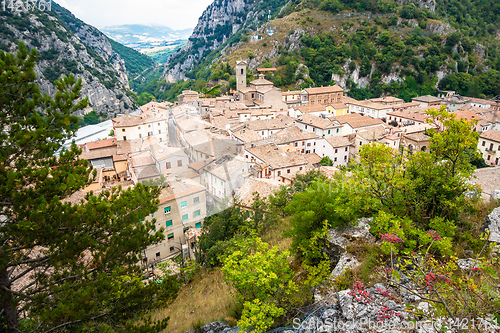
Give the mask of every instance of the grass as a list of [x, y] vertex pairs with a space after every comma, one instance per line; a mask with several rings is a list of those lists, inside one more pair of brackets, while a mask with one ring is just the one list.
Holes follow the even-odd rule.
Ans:
[[167, 333], [169, 332], [174, 333], [184, 332], [194, 327], [199, 327], [207, 323], [223, 319], [236, 311], [236, 305], [232, 295], [233, 289], [223, 281], [223, 274], [218, 269], [209, 271], [203, 270], [192, 282], [185, 286], [180, 290], [177, 298], [167, 307], [156, 311], [153, 315], [153, 320], [160, 320], [170, 316], [168, 327], [162, 332]]

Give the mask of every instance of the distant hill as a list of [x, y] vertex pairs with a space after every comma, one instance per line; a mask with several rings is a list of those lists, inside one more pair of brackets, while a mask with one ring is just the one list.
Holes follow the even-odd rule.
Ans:
[[164, 46], [169, 45], [173, 42], [181, 40], [187, 40], [194, 29], [175, 30], [166, 26], [158, 25], [142, 25], [132, 24], [130, 25], [122, 25], [106, 27], [99, 29], [106, 35], [116, 41], [126, 46], [131, 47], [137, 50], [157, 46]]

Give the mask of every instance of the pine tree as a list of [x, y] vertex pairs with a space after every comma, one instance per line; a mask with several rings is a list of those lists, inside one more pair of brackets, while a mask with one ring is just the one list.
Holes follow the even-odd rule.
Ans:
[[[144, 217], [156, 210], [160, 188], [139, 185], [127, 190], [119, 188], [103, 192], [96, 196], [91, 193], [75, 204], [66, 198], [90, 183], [91, 176], [87, 161], [78, 159], [80, 152], [74, 143], [70, 150], [60, 150], [63, 143], [74, 134], [78, 120], [72, 113], [86, 106], [87, 100], [80, 95], [81, 81], [77, 82], [72, 76], [59, 79], [56, 83], [57, 91], [54, 97], [39, 94], [34, 68], [37, 57], [36, 51], [29, 52], [21, 42], [17, 54], [0, 53], [0, 187], [0, 331], [16, 332], [105, 331], [128, 331], [155, 332], [166, 326], [166, 321], [153, 324], [146, 318], [138, 317], [142, 312], [175, 294], [175, 285], [167, 281], [160, 285], [143, 283], [139, 266], [141, 249], [163, 238], [161, 231], [153, 233], [153, 222], [140, 222]], [[141, 323], [142, 327], [135, 327], [134, 322]]]

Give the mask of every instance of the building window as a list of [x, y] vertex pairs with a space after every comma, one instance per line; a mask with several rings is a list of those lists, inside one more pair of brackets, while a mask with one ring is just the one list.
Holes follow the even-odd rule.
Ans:
[[200, 210], [196, 210], [194, 213], [194, 217], [197, 217], [201, 215], [201, 211]]
[[188, 214], [184, 214], [183, 216], [182, 214], [182, 221], [184, 221], [188, 220]]
[[201, 222], [199, 222], [195, 224], [195, 226], [197, 229], [201, 228]]
[[125, 132], [125, 129], [123, 127], [122, 132]]
[[363, 144], [360, 140], [360, 144], [359, 145], [361, 146]]
[[172, 220], [170, 220], [166, 222], [166, 227], [169, 227], [173, 225], [173, 224]]
[[158, 133], [161, 134], [161, 130], [159, 130]]
[[152, 127], [151, 126], [151, 124], [148, 124], [148, 128]]
[[139, 138], [142, 138], [142, 136], [143, 135], [139, 134]]
[[164, 209], [164, 213], [166, 214], [171, 212], [171, 206], [166, 207]]
[[195, 204], [200, 202], [200, 198], [199, 197], [195, 197], [193, 200], [194, 205]]
[[170, 248], [170, 252], [173, 252], [175, 249], [172, 245]]
[[153, 218], [154, 217], [154, 213], [151, 213], [151, 217]]
[[295, 141], [295, 147], [299, 146], [298, 145], [297, 141], [296, 143]]
[[277, 175], [280, 176], [281, 176], [281, 171], [278, 171]]
[[336, 130], [337, 134], [339, 131], [338, 127]]
[[178, 160], [177, 163], [178, 167], [181, 167], [182, 165], [182, 160]]
[[348, 150], [348, 147], [345, 147], [345, 152], [349, 151]]
[[337, 162], [337, 157], [334, 157], [334, 162]]
[[187, 205], [187, 201], [183, 201], [182, 203], [181, 201], [181, 208], [188, 206]]
[[185, 227], [184, 229], [183, 227], [183, 232], [185, 232], [191, 228], [189, 227]]
[[335, 149], [335, 154], [339, 153], [338, 152], [338, 149]]
[[166, 169], [170, 169], [171, 167], [171, 162], [166, 162]]
[[169, 235], [168, 233], [167, 239], [169, 240], [174, 238], [174, 233], [170, 233]]
[[126, 136], [123, 136], [123, 141], [126, 141]]
[[490, 159], [490, 155], [487, 155], [487, 159], [489, 162]]
[[160, 257], [161, 253], [160, 255], [160, 252], [157, 252], [156, 255], [156, 257]]
[[347, 161], [347, 156], [344, 156], [344, 161]]
[[330, 134], [331, 130], [328, 130], [328, 134]]
[[290, 174], [290, 171], [292, 170], [288, 169], [287, 170], [287, 174]]

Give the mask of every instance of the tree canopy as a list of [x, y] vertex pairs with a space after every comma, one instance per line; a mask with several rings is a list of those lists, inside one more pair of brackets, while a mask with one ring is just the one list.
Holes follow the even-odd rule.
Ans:
[[160, 302], [166, 301], [175, 294], [175, 283], [167, 279], [162, 285], [143, 283], [139, 265], [141, 250], [163, 238], [161, 230], [153, 234], [153, 222], [140, 222], [144, 217], [156, 210], [160, 188], [140, 185], [126, 189], [117, 188], [95, 195], [90, 192], [70, 201], [70, 196], [90, 183], [92, 177], [88, 162], [79, 158], [80, 150], [73, 144], [70, 150], [60, 150], [63, 143], [74, 134], [79, 119], [70, 114], [87, 106], [87, 100], [80, 95], [81, 81], [76, 82], [72, 76], [62, 78], [56, 82], [57, 91], [53, 98], [39, 93], [34, 70], [37, 54], [20, 43], [17, 54], [0, 53], [0, 125], [3, 130], [0, 134], [0, 331], [17, 332], [60, 332], [68, 330], [82, 332], [99, 331], [156, 332], [166, 326], [166, 320], [155, 323], [146, 318], [141, 318], [143, 311]]

